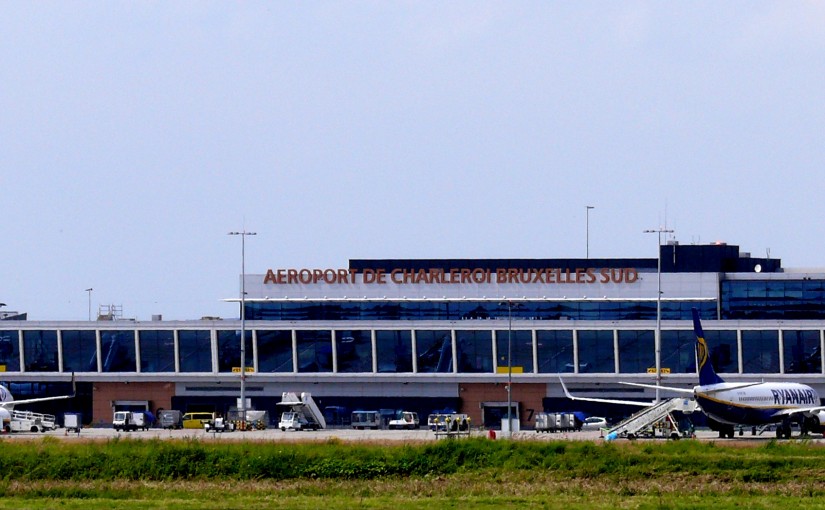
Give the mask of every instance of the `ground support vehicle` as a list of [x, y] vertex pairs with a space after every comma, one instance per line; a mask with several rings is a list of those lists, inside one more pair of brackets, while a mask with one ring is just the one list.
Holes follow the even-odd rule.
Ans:
[[691, 430], [681, 430], [678, 422], [671, 413], [678, 411], [685, 413], [691, 413], [698, 408], [695, 400], [683, 398], [674, 398], [664, 400], [637, 413], [608, 430], [604, 437], [607, 441], [623, 437], [631, 440], [642, 438], [667, 438], [676, 440], [682, 437], [687, 437], [691, 435]]
[[146, 431], [150, 427], [145, 413], [141, 411], [117, 411], [114, 413], [113, 424], [113, 428], [117, 431], [136, 431], [140, 429]]
[[213, 420], [204, 424], [204, 430], [207, 432], [230, 432], [236, 430], [235, 424], [232, 422], [221, 417], [218, 417]]
[[54, 415], [17, 410], [11, 410], [11, 419], [8, 425], [8, 432], [44, 432], [56, 429], [56, 420]]
[[389, 430], [398, 429], [407, 429], [411, 430], [420, 428], [419, 419], [417, 412], [404, 411], [400, 411], [395, 418], [389, 421], [388, 426]]
[[368, 429], [376, 430], [381, 428], [381, 415], [379, 411], [369, 410], [356, 410], [351, 413], [351, 425], [353, 429], [361, 430]]
[[161, 427], [165, 429], [179, 429], [183, 427], [182, 415], [179, 410], [160, 410], [158, 413], [158, 421]]
[[540, 412], [535, 415], [536, 424], [535, 429], [537, 433], [546, 432], [555, 432], [578, 431], [582, 429], [582, 421], [572, 412]]
[[326, 428], [326, 422], [324, 416], [308, 392], [303, 392], [299, 395], [293, 392], [283, 392], [281, 401], [277, 405], [286, 409], [281, 415], [278, 426], [283, 432], [289, 429], [296, 430], [317, 430]]
[[182, 416], [183, 429], [203, 429], [205, 424], [215, 419], [216, 418], [216, 414], [212, 412], [188, 412]]
[[79, 434], [82, 426], [81, 421], [81, 413], [64, 413], [64, 427], [67, 432], [73, 432]]
[[245, 409], [243, 412], [244, 416], [240, 410], [230, 410], [227, 415], [227, 419], [233, 423], [236, 430], [242, 431], [263, 430], [267, 429], [269, 421], [268, 412], [264, 410]]
[[470, 435], [471, 420], [468, 415], [461, 413], [435, 413], [428, 416], [428, 427], [435, 432], [436, 437], [447, 436]]

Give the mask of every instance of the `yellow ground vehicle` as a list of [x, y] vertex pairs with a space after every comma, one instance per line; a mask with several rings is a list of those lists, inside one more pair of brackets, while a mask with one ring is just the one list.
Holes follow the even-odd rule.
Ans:
[[191, 412], [186, 414], [182, 417], [183, 427], [185, 429], [203, 429], [205, 424], [214, 420], [216, 416], [215, 413], [209, 412]]

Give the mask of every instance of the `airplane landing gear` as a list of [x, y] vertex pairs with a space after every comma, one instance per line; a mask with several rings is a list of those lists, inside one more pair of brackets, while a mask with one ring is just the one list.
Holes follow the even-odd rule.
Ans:
[[777, 425], [776, 432], [776, 437], [780, 439], [784, 438], [789, 440], [791, 437], [791, 427], [790, 422], [786, 421]]

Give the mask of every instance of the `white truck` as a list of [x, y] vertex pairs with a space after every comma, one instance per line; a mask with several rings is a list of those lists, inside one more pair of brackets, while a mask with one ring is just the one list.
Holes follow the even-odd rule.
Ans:
[[396, 429], [418, 429], [420, 425], [418, 415], [416, 412], [404, 411], [400, 411], [395, 418], [389, 421], [388, 426], [389, 430]]
[[303, 392], [299, 395], [293, 392], [283, 392], [281, 401], [276, 405], [281, 406], [287, 409], [281, 414], [278, 427], [283, 431], [290, 430], [317, 430], [326, 428], [326, 421], [322, 413], [312, 398], [310, 393]]
[[135, 431], [141, 429], [145, 431], [149, 429], [149, 425], [147, 422], [145, 412], [136, 411], [117, 411], [114, 413], [113, 424], [113, 428], [117, 431]]

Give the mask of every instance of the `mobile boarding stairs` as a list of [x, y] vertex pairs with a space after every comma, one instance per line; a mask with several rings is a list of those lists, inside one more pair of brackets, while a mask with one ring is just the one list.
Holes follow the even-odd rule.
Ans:
[[619, 438], [625, 438], [632, 440], [640, 437], [647, 438], [663, 437], [673, 439], [677, 439], [687, 434], [680, 431], [677, 420], [673, 417], [672, 412], [679, 411], [686, 413], [691, 413], [699, 408], [695, 400], [684, 398], [673, 398], [661, 401], [657, 404], [647, 407], [609, 429], [604, 436], [607, 441]]

